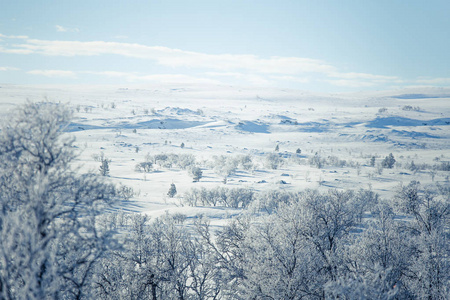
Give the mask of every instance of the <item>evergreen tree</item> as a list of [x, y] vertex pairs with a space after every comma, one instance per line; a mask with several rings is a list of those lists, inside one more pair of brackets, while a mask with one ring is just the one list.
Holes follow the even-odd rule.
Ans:
[[394, 165], [396, 161], [392, 153], [389, 154], [389, 155], [385, 157], [385, 158], [382, 162], [382, 167], [385, 168], [393, 168]]
[[99, 168], [100, 174], [103, 176], [108, 176], [109, 174], [109, 163], [108, 159], [103, 159], [101, 162], [101, 164]]
[[176, 187], [174, 183], [172, 183], [169, 190], [167, 194], [170, 198], [173, 198], [177, 193]]

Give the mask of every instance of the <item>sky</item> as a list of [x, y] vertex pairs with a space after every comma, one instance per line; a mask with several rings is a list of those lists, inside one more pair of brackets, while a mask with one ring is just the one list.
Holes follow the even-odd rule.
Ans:
[[134, 84], [214, 84], [240, 86], [289, 88], [314, 91], [337, 92], [392, 89], [427, 86], [450, 87], [450, 1], [382, 0], [314, 0], [130, 0], [126, 1], [82, 0], [0, 0], [0, 84], [111, 84], [124, 86]]

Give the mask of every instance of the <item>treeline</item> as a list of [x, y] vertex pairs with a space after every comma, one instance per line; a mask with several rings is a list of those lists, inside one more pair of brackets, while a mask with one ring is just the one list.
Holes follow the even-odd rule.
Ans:
[[[168, 214], [155, 220], [139, 215], [130, 215], [122, 230], [126, 235], [123, 251], [112, 251], [102, 259], [93, 286], [95, 296], [104, 299], [351, 299], [446, 299], [449, 294], [450, 273], [449, 258], [449, 188], [440, 186], [435, 189], [425, 189], [416, 181], [400, 188], [395, 198], [388, 202], [380, 200], [366, 191], [355, 192], [330, 190], [326, 193], [310, 190], [294, 194], [284, 194], [266, 193], [265, 198], [270, 201], [272, 196], [285, 199], [271, 210], [261, 207], [260, 214], [245, 214], [232, 220], [220, 230], [213, 231], [208, 220], [200, 216], [194, 219], [194, 229], [178, 224], [184, 219]], [[361, 208], [361, 199], [373, 199], [369, 207]]]

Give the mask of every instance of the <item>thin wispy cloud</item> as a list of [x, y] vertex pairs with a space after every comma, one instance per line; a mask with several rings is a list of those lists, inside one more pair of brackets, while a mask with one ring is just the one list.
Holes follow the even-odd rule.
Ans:
[[13, 39], [28, 39], [29, 37], [25, 35], [4, 35], [0, 33], [0, 38]]
[[11, 67], [0, 67], [0, 71], [16, 71], [20, 70], [19, 68]]
[[369, 80], [386, 81], [399, 80], [400, 78], [396, 76], [389, 76], [377, 75], [365, 73], [357, 73], [353, 72], [345, 73], [333, 72], [329, 74], [327, 74], [331, 77], [346, 79], [362, 79]]
[[60, 25], [55, 25], [56, 31], [59, 32], [78, 32], [81, 31], [77, 28], [72, 28], [64, 27]]
[[261, 76], [253, 74], [240, 73], [236, 72], [206, 72], [205, 75], [212, 77], [227, 78], [231, 78], [249, 83], [253, 85], [273, 85], [273, 82]]
[[[25, 36], [11, 36], [0, 34], [0, 38], [19, 42], [0, 42], [0, 52], [10, 54], [73, 57], [115, 55], [126, 58], [132, 58], [152, 61], [157, 65], [170, 68], [169, 73], [175, 72], [180, 74], [167, 74], [151, 75], [126, 72], [100, 71], [84, 71], [88, 73], [110, 78], [114, 77], [123, 79], [129, 82], [144, 81], [186, 82], [213, 83], [222, 83], [230, 80], [244, 84], [261, 85], [275, 85], [281, 82], [293, 84], [325, 83], [340, 87], [353, 88], [375, 87], [385, 85], [419, 84], [438, 85], [450, 84], [450, 78], [423, 78], [406, 80], [396, 76], [392, 76], [358, 72], [342, 72], [336, 67], [329, 63], [318, 59], [299, 57], [284, 57], [280, 56], [262, 57], [256, 55], [216, 54], [188, 51], [160, 46], [151, 46], [135, 43], [96, 41], [69, 41], [32, 39]], [[76, 78], [76, 73], [69, 70], [31, 70], [29, 74], [54, 77]], [[56, 24], [56, 30], [63, 32], [74, 30]]]
[[220, 84], [220, 81], [214, 80], [207, 78], [202, 77], [190, 76], [182, 74], [142, 74], [135, 72], [104, 71], [84, 71], [78, 73], [110, 77], [115, 78], [121, 78], [128, 82], [146, 82], [169, 83], [181, 83], [204, 84]]
[[376, 83], [374, 82], [357, 80], [345, 79], [340, 79], [336, 80], [327, 80], [327, 82], [335, 86], [344, 87], [355, 88], [372, 87], [376, 85]]
[[450, 77], [448, 78], [431, 78], [427, 79], [421, 78], [423, 79], [418, 79], [416, 82], [420, 84], [425, 84], [434, 85], [438, 84], [439, 85], [450, 85]]
[[280, 81], [284, 81], [300, 83], [305, 84], [311, 82], [311, 79], [307, 77], [286, 76], [285, 76], [271, 76], [270, 78], [274, 80]]
[[173, 67], [205, 68], [223, 70], [234, 70], [239, 69], [263, 73], [294, 74], [307, 72], [324, 73], [329, 73], [336, 72], [336, 68], [322, 61], [308, 58], [290, 57], [277, 57], [263, 58], [253, 55], [237, 55], [227, 54], [215, 55], [197, 52], [186, 51], [158, 46], [148, 46], [139, 44], [98, 41], [87, 42], [75, 41], [55, 41], [32, 39], [28, 39], [25, 43], [19, 44], [15, 44], [8, 48], [0, 48], [0, 52], [8, 53], [27, 54], [38, 54], [50, 56], [94, 56], [110, 54], [136, 58], [153, 60], [157, 63], [164, 66]]
[[54, 77], [72, 78], [76, 78], [76, 73], [72, 71], [62, 70], [33, 70], [25, 72], [28, 74], [35, 75], [40, 75], [42, 76], [56, 78]]

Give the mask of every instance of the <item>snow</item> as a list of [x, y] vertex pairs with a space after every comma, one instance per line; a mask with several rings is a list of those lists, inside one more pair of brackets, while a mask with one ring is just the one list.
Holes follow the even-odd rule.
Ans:
[[[75, 118], [65, 131], [76, 137], [81, 171], [97, 172], [100, 164], [92, 158], [102, 152], [110, 161], [110, 180], [133, 188], [137, 194], [121, 209], [149, 214], [155, 217], [167, 212], [185, 214], [189, 219], [201, 214], [211, 217], [213, 225], [219, 225], [243, 210], [220, 207], [189, 207], [183, 204], [182, 195], [193, 187], [248, 187], [257, 192], [272, 189], [296, 191], [308, 188], [329, 189], [348, 189], [371, 188], [385, 198], [392, 197], [399, 183], [418, 179], [424, 184], [433, 183], [428, 170], [413, 172], [404, 169], [409, 162], [432, 164], [450, 160], [450, 89], [423, 89], [343, 94], [314, 94], [303, 91], [265, 88], [261, 89], [240, 87], [187, 85], [183, 86], [34, 86], [2, 85], [0, 89], [0, 118], [4, 119], [10, 109], [29, 100], [69, 103], [74, 109]], [[152, 173], [135, 172], [135, 164], [145, 161], [147, 154], [154, 155], [163, 153], [193, 154], [203, 171], [203, 178], [195, 184], [188, 172], [177, 167], [167, 168], [157, 166]], [[250, 155], [254, 160], [255, 169], [247, 171], [240, 168], [223, 183], [223, 176], [214, 173], [213, 156], [227, 156]], [[369, 160], [374, 155], [378, 163], [391, 152], [401, 167], [385, 169], [379, 175], [376, 167], [369, 166]], [[285, 158], [285, 164], [275, 171], [263, 166], [266, 155], [273, 152], [277, 144], [280, 148], [279, 155]], [[314, 154], [326, 159], [333, 157], [347, 162], [346, 166], [326, 165], [320, 169], [310, 165], [308, 161]], [[440, 183], [448, 179], [448, 172], [438, 171], [434, 180]], [[171, 183], [175, 183], [178, 193], [174, 198], [168, 198], [167, 193]], [[402, 110], [405, 105], [421, 108], [416, 111]], [[301, 149], [301, 156], [295, 153], [297, 148]], [[385, 112], [379, 112], [379, 108], [386, 108]]]

